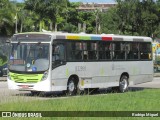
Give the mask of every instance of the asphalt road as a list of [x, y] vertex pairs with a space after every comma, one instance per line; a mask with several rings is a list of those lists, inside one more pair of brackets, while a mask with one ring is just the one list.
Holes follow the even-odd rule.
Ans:
[[[32, 96], [30, 92], [28, 91], [23, 91], [13, 90], [9, 90], [7, 86], [7, 82], [5, 80], [0, 82], [0, 103], [4, 103], [7, 102], [20, 100], [21, 102], [22, 100], [25, 101], [38, 99], [39, 100], [54, 99], [67, 98], [66, 96], [61, 93], [49, 93], [42, 96]], [[136, 85], [130, 86], [129, 90], [132, 91], [141, 90], [149, 88], [160, 88], [160, 77], [154, 77], [154, 80], [151, 82], [144, 83]], [[100, 94], [105, 92], [98, 92], [100, 93], [95, 93], [95, 95], [102, 95]], [[0, 80], [5, 79], [5, 76], [4, 78], [0, 78]], [[104, 90], [106, 93], [107, 94], [106, 90]]]
[[154, 77], [153, 81], [151, 82], [144, 83], [131, 86], [129, 87], [133, 87], [138, 88], [138, 87], [141, 88], [160, 88], [160, 77]]

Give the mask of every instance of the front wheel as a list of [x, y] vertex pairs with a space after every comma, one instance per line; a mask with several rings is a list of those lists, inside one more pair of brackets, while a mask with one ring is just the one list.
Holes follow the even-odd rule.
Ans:
[[77, 87], [78, 83], [77, 81], [79, 80], [77, 80], [73, 77], [71, 78], [70, 78], [67, 84], [67, 95], [72, 96], [72, 95], [76, 95], [77, 91]]
[[128, 77], [124, 75], [120, 78], [119, 87], [119, 91], [122, 93], [126, 92], [128, 89], [128, 85], [129, 85], [128, 81]]

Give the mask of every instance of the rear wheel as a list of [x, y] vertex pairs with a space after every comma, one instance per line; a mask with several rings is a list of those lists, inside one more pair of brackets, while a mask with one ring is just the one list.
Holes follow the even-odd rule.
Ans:
[[78, 83], [78, 81], [75, 77], [71, 77], [73, 78], [70, 78], [67, 84], [67, 95], [72, 96], [72, 95], [76, 95], [77, 91], [78, 87], [77, 89], [78, 85], [77, 87]]
[[123, 93], [127, 91], [128, 89], [128, 85], [129, 85], [128, 81], [128, 77], [125, 75], [124, 75], [120, 78], [119, 87], [119, 92]]
[[115, 93], [119, 92], [123, 93], [127, 91], [128, 89], [128, 85], [129, 85], [128, 81], [128, 77], [125, 75], [124, 75], [120, 78], [119, 85], [120, 86], [112, 87], [112, 92]]

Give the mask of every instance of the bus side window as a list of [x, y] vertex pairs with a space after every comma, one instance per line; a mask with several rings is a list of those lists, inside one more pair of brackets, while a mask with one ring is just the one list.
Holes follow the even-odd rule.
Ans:
[[112, 48], [111, 44], [112, 46], [111, 42], [99, 42], [98, 46], [99, 52], [98, 56], [99, 54], [98, 58], [99, 57], [100, 60], [111, 60], [112, 56]]
[[120, 60], [125, 59], [125, 47], [124, 49], [125, 44], [124, 43], [116, 42], [114, 43], [113, 44], [113, 48], [114, 52], [113, 56], [114, 54], [113, 59], [116, 60]]
[[97, 60], [98, 58], [98, 54], [97, 49], [98, 47], [96, 46], [98, 46], [96, 42], [92, 42], [89, 47], [88, 50], [88, 56], [89, 58], [87, 59], [92, 60]]
[[65, 58], [65, 54], [64, 45], [63, 44], [60, 44], [53, 46], [52, 55], [52, 61], [61, 60], [62, 62]]
[[151, 43], [141, 43], [139, 44], [140, 58], [142, 60], [150, 60], [149, 54], [151, 54], [151, 49], [152, 49], [151, 47]]
[[82, 60], [82, 43], [80, 42], [76, 42], [75, 45], [76, 47], [74, 53], [75, 51], [75, 60]]
[[88, 60], [88, 52], [87, 43], [85, 42], [83, 42], [83, 60]]
[[72, 61], [77, 61], [82, 60], [83, 56], [82, 58], [83, 54], [82, 45], [82, 42], [72, 41], [73, 42], [68, 42], [67, 45], [67, 60]]
[[137, 60], [138, 58], [138, 43], [129, 43], [125, 46], [128, 46], [127, 50], [126, 48], [127, 55], [127, 59], [130, 60]]
[[83, 58], [84, 60], [88, 60], [88, 51], [84, 51], [83, 54]]
[[65, 58], [65, 53], [64, 46], [65, 45], [61, 44], [59, 46], [59, 56], [60, 60], [64, 60]]

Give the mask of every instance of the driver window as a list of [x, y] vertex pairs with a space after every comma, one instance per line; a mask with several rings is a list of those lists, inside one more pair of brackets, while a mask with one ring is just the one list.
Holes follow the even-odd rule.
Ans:
[[64, 45], [62, 44], [56, 44], [58, 45], [53, 45], [52, 52], [52, 61], [57, 61], [58, 60], [63, 61], [65, 58], [65, 54]]

